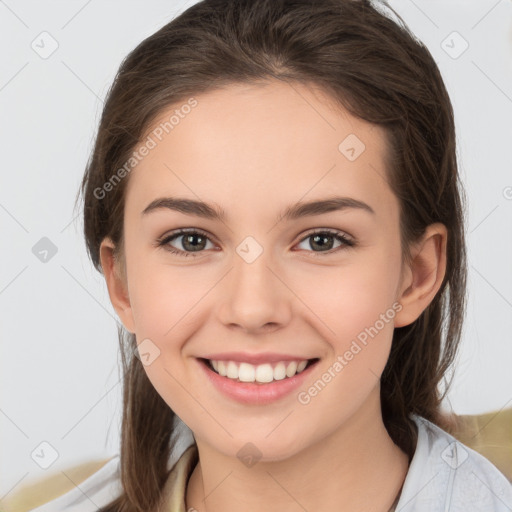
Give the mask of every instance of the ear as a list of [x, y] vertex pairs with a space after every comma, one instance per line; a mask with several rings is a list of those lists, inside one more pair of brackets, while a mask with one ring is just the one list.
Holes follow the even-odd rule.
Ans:
[[129, 299], [127, 281], [120, 262], [114, 257], [114, 250], [115, 246], [110, 238], [106, 237], [102, 242], [100, 246], [100, 259], [110, 298], [112, 304], [124, 326], [129, 332], [135, 333], [133, 317], [132, 311]]
[[442, 285], [446, 270], [447, 229], [442, 223], [436, 223], [428, 226], [421, 240], [415, 244], [411, 251], [412, 262], [406, 266], [402, 280], [399, 294], [397, 299], [403, 307], [395, 316], [394, 327], [401, 327], [413, 323], [429, 305]]

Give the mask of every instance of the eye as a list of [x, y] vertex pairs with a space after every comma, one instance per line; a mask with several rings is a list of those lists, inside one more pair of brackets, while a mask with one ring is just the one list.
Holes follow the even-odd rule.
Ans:
[[[157, 240], [156, 243], [158, 247], [162, 247], [174, 254], [187, 257], [189, 256], [196, 257], [195, 252], [200, 252], [204, 249], [206, 249], [207, 242], [212, 243], [206, 233], [196, 229], [182, 229], [176, 232]], [[171, 242], [181, 238], [183, 239], [179, 243], [183, 249], [177, 248], [171, 245]]]
[[[327, 253], [325, 255], [329, 255], [345, 248], [356, 246], [356, 242], [348, 237], [342, 232], [325, 229], [320, 231], [316, 231], [308, 234], [300, 243], [303, 243], [309, 239], [310, 239], [309, 246], [311, 249], [318, 248], [321, 250], [317, 251], [313, 250], [314, 256], [322, 256], [325, 254], [317, 254], [320, 253]], [[333, 249], [333, 240], [340, 242], [339, 246]]]
[[[197, 257], [197, 253], [212, 247], [207, 247], [208, 242], [213, 245], [208, 235], [204, 232], [194, 228], [189, 229], [183, 229], [165, 236], [156, 241], [157, 247], [162, 247], [166, 250], [179, 256], [187, 256]], [[319, 251], [313, 250], [314, 256], [324, 256], [320, 253], [332, 254], [342, 249], [355, 246], [356, 242], [341, 232], [327, 229], [311, 232], [299, 242], [303, 244], [306, 240], [311, 239], [308, 246], [312, 249], [320, 249]], [[178, 248], [170, 244], [181, 238], [179, 244], [182, 248]], [[333, 244], [332, 240], [339, 241], [339, 246], [333, 249]]]

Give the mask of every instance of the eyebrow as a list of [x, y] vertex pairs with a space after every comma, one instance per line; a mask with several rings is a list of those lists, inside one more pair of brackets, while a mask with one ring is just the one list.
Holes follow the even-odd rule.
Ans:
[[[375, 212], [371, 206], [357, 199], [346, 197], [332, 197], [326, 199], [313, 201], [309, 202], [297, 203], [288, 207], [278, 215], [277, 220], [295, 220], [304, 217], [319, 215], [336, 211], [351, 209], [365, 211], [375, 216]], [[217, 205], [213, 205], [200, 201], [190, 199], [175, 197], [164, 197], [153, 200], [142, 212], [142, 216], [151, 212], [163, 209], [167, 209], [207, 219], [216, 220], [223, 222], [227, 219], [225, 210]]]

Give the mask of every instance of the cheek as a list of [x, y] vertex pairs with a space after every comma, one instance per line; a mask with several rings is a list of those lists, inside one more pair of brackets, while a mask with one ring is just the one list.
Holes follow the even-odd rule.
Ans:
[[[383, 251], [379, 255], [374, 252], [361, 257], [356, 257], [346, 265], [313, 268], [307, 272], [303, 272], [299, 280], [297, 275], [294, 283], [301, 283], [298, 287], [294, 285], [297, 293], [317, 317], [327, 325], [331, 337], [342, 341], [356, 336], [366, 328], [375, 324], [387, 311], [389, 316], [393, 317], [394, 313], [392, 306], [395, 301], [394, 293], [398, 282], [397, 262]], [[382, 328], [381, 321], [377, 324]]]
[[[302, 284], [297, 293], [304, 301], [312, 312], [309, 317], [316, 330], [320, 330], [330, 346], [326, 366], [337, 377], [331, 380], [336, 382], [331, 389], [341, 389], [357, 401], [356, 397], [365, 394], [375, 385], [387, 362], [392, 340], [397, 304], [394, 293], [398, 277], [397, 260], [400, 256], [384, 249], [380, 251], [369, 251], [363, 256], [353, 259], [350, 264], [336, 268], [332, 267], [320, 267], [309, 273], [301, 280]], [[337, 360], [339, 365], [332, 367]], [[326, 380], [332, 378], [326, 374]]]
[[129, 285], [130, 301], [136, 329], [138, 336], [151, 337], [162, 340], [171, 337], [175, 337], [177, 332], [186, 327], [197, 312], [197, 308], [203, 297], [215, 283], [215, 276], [206, 267], [192, 266], [167, 265], [160, 263], [151, 262], [147, 255], [135, 253], [127, 264], [129, 279]]

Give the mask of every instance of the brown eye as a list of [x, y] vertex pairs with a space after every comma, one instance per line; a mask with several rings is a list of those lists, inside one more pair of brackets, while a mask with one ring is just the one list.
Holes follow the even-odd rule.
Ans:
[[[183, 230], [183, 229], [165, 236], [157, 241], [157, 245], [174, 254], [181, 256], [198, 256], [194, 253], [200, 253], [212, 247], [207, 247], [208, 243], [213, 244], [207, 234], [195, 229]], [[355, 241], [349, 238], [343, 233], [338, 231], [324, 230], [311, 233], [302, 239], [300, 243], [304, 243], [309, 240], [308, 245], [305, 249], [316, 256], [333, 254], [345, 248], [352, 247], [356, 245]], [[334, 245], [338, 242], [337, 246]]]
[[[354, 246], [355, 242], [342, 233], [337, 231], [324, 230], [322, 231], [318, 231], [311, 233], [300, 241], [301, 244], [309, 240], [307, 249], [314, 253], [326, 253], [331, 254], [341, 249]], [[336, 241], [340, 244], [334, 248], [333, 247]]]
[[[164, 248], [172, 253], [184, 256], [188, 256], [190, 255], [195, 256], [194, 252], [201, 252], [206, 248], [208, 242], [212, 243], [207, 235], [197, 230], [181, 230], [165, 237], [158, 241], [158, 246], [164, 247]], [[171, 245], [171, 242], [177, 242], [178, 247]]]

